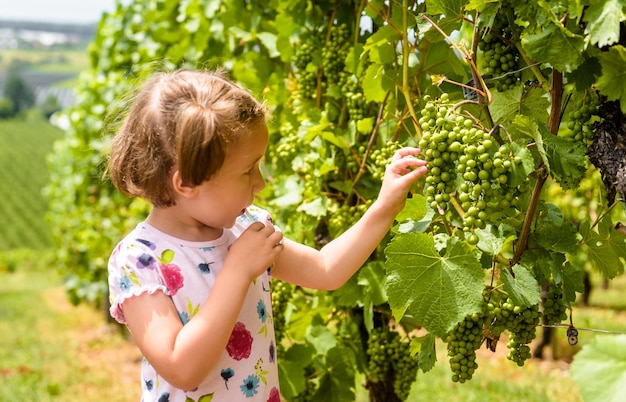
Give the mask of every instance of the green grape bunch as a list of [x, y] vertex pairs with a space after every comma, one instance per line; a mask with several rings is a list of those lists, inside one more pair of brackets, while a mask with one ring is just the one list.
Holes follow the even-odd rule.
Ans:
[[345, 64], [341, 55], [346, 54], [347, 48], [349, 45], [349, 30], [346, 24], [341, 24], [337, 25], [333, 25], [330, 29], [329, 39], [322, 51], [322, 61], [323, 71], [326, 81], [329, 85], [339, 84], [341, 80], [341, 74], [344, 70]]
[[559, 136], [572, 141], [581, 142], [588, 146], [592, 142], [594, 133], [593, 129], [594, 123], [600, 121], [599, 112], [599, 108], [600, 102], [596, 91], [589, 91], [583, 96], [579, 97], [568, 107], [566, 127], [559, 129]]
[[558, 324], [567, 318], [567, 307], [565, 303], [562, 286], [562, 284], [557, 284], [551, 279], [548, 284], [548, 290], [543, 305], [543, 314], [548, 325]]
[[521, 73], [520, 68], [521, 60], [521, 56], [518, 50], [510, 41], [512, 38], [512, 31], [504, 14], [499, 12], [490, 30], [482, 39], [478, 44], [478, 48], [483, 52], [483, 65], [482, 74], [487, 77], [491, 77], [497, 91], [505, 91], [513, 88], [521, 83]]
[[411, 385], [415, 380], [419, 366], [417, 358], [411, 355], [410, 350], [410, 340], [407, 338], [402, 338], [398, 332], [392, 328], [387, 328], [375, 327], [370, 332], [368, 337], [366, 354], [368, 358], [367, 362], [367, 376], [368, 380], [374, 383], [384, 382], [389, 379], [392, 380], [394, 392], [400, 400], [406, 400], [409, 395]]
[[447, 349], [449, 358], [449, 363], [452, 373], [452, 381], [462, 383], [471, 379], [475, 371], [478, 367], [476, 360], [476, 352], [481, 346], [483, 339], [483, 327], [485, 320], [485, 315], [483, 311], [467, 316], [450, 330], [446, 335], [444, 339], [447, 345]]
[[453, 196], [457, 197], [462, 213], [462, 229], [469, 243], [475, 245], [479, 241], [474, 229], [485, 227], [490, 217], [508, 208], [516, 206], [524, 188], [523, 183], [515, 186], [509, 186], [509, 176], [515, 166], [522, 163], [521, 158], [515, 156], [509, 144], [499, 145], [491, 133], [486, 131], [473, 119], [455, 111], [446, 93], [436, 100], [425, 97], [426, 104], [421, 111], [419, 122], [423, 131], [418, 145], [423, 151], [423, 157], [428, 163], [429, 171], [425, 179], [426, 200], [432, 209], [444, 211], [448, 210]]

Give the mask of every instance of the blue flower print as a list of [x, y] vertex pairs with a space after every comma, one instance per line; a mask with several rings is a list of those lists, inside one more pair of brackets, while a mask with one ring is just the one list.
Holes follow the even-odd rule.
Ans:
[[158, 402], [169, 402], [170, 398], [169, 400], [170, 394], [167, 392], [165, 392], [159, 397]]
[[257, 305], [257, 313], [259, 317], [259, 319], [263, 322], [261, 323], [265, 323], [267, 317], [267, 313], [265, 305], [263, 301], [264, 300], [259, 300], [258, 304]]
[[243, 394], [248, 398], [252, 397], [258, 393], [259, 381], [259, 377], [253, 375], [249, 375], [244, 381], [240, 388]]
[[152, 391], [154, 384], [153, 386], [153, 381], [151, 380], [147, 380], [146, 382], [145, 380], [145, 385], [147, 390], [150, 391]]
[[198, 268], [202, 274], [210, 274], [211, 272], [210, 266], [215, 262], [210, 262], [208, 263], [202, 263], [198, 264]]
[[122, 276], [119, 281], [119, 286], [121, 291], [125, 293], [129, 293], [127, 292], [129, 291], [131, 286], [131, 282], [128, 276]]
[[189, 322], [189, 315], [188, 313], [183, 311], [184, 312], [179, 311], [178, 314], [180, 319], [184, 326], [185, 325]]
[[233, 369], [232, 368], [229, 368], [221, 370], [221, 376], [223, 379], [225, 383], [226, 389], [228, 389], [228, 380], [233, 377], [234, 377], [235, 373]]
[[142, 269], [154, 269], [157, 261], [156, 260], [153, 256], [145, 253], [143, 254], [137, 258], [137, 265], [136, 263], [137, 268]]
[[140, 240], [139, 238], [135, 240], [145, 245], [151, 249], [151, 250], [155, 250], [156, 248], [156, 244], [151, 242], [147, 240], [141, 239]]
[[269, 350], [269, 359], [270, 363], [274, 363], [275, 362], [276, 352], [276, 348], [274, 344], [274, 343], [273, 339], [270, 343]]

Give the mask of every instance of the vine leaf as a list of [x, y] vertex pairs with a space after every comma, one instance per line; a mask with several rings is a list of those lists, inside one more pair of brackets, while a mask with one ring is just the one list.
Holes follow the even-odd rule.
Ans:
[[599, 91], [603, 94], [607, 96], [608, 100], [619, 100], [622, 112], [626, 112], [626, 89], [621, 85], [615, 85], [616, 82], [623, 82], [626, 77], [626, 48], [620, 45], [617, 45], [610, 48], [607, 52], [603, 52], [598, 55], [602, 69], [602, 74], [596, 84]]
[[592, 44], [597, 44], [598, 48], [613, 44], [619, 40], [620, 34], [620, 20], [624, 18], [624, 14], [622, 11], [622, 2], [618, 0], [606, 0], [598, 3], [596, 7], [589, 7], [585, 14], [585, 20], [588, 24], [587, 29], [589, 33], [589, 37]]
[[389, 302], [394, 317], [399, 320], [406, 314], [412, 316], [430, 332], [441, 337], [466, 316], [480, 310], [484, 285], [484, 272], [480, 264], [476, 259], [470, 246], [453, 238], [449, 238], [443, 257], [438, 253], [432, 237], [422, 233], [410, 233], [396, 236], [386, 249], [388, 278], [385, 285]]
[[523, 308], [538, 304], [541, 300], [540, 286], [530, 271], [518, 264], [512, 267], [515, 276], [514, 278], [508, 270], [502, 270], [501, 275], [504, 284], [504, 288], [515, 304]]
[[624, 272], [624, 268], [623, 261], [626, 257], [626, 237], [625, 237], [613, 229], [610, 220], [605, 218], [598, 225], [598, 232], [592, 230], [590, 221], [584, 221], [580, 227], [580, 233], [583, 238], [583, 242], [588, 249], [588, 258], [590, 263], [600, 272], [609, 279], [613, 279]]
[[584, 400], [588, 402], [613, 401], [621, 400], [622, 396], [626, 394], [626, 336], [612, 336], [596, 337], [588, 344], [583, 347], [580, 352], [575, 355], [571, 367], [571, 376], [577, 382]]
[[582, 36], [574, 34], [558, 23], [556, 22], [544, 26], [540, 32], [533, 34], [527, 34], [522, 37], [522, 46], [525, 52], [534, 60], [541, 60], [551, 65], [556, 69], [563, 72], [570, 72], [576, 69], [583, 61], [584, 39]]
[[545, 126], [540, 124], [535, 120], [525, 116], [520, 115], [515, 118], [514, 123], [514, 127], [521, 133], [534, 139], [536, 144], [537, 150], [550, 174], [561, 186], [564, 190], [575, 188], [578, 186], [587, 168], [587, 159], [585, 155], [585, 146], [577, 142], [571, 142], [549, 133], [545, 128]]
[[431, 370], [434, 366], [437, 360], [436, 357], [436, 347], [435, 343], [436, 337], [432, 334], [427, 334], [427, 335], [418, 339], [414, 339], [411, 341], [412, 351], [412, 356], [413, 354], [414, 345], [418, 344], [419, 348], [419, 352], [418, 356], [419, 368], [425, 373]]
[[558, 253], [569, 253], [574, 254], [577, 250], [577, 229], [571, 221], [566, 220], [561, 210], [557, 206], [550, 204], [546, 204], [542, 209], [541, 215], [537, 221], [537, 225], [534, 232], [537, 240], [537, 243], [545, 249]]
[[285, 353], [285, 357], [278, 366], [279, 376], [281, 391], [284, 397], [289, 399], [294, 397], [300, 393], [305, 389], [305, 367], [309, 365], [313, 359], [315, 353], [311, 345], [304, 345], [296, 343], [291, 346]]

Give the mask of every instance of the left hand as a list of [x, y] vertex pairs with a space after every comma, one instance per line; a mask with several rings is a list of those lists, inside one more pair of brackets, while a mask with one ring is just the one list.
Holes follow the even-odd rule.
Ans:
[[421, 153], [420, 149], [412, 147], [404, 147], [395, 152], [390, 163], [386, 168], [378, 199], [381, 202], [395, 214], [399, 213], [404, 207], [408, 193], [412, 184], [427, 173], [426, 161], [415, 157]]

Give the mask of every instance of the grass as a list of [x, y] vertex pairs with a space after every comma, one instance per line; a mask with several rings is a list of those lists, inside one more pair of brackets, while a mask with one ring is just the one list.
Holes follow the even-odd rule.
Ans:
[[50, 246], [50, 235], [44, 219], [47, 208], [47, 202], [42, 193], [43, 188], [48, 182], [49, 175], [45, 157], [53, 150], [53, 142], [62, 137], [62, 131], [53, 126], [41, 118], [34, 118], [32, 113], [29, 118], [0, 120], [0, 169], [2, 176], [0, 183], [0, 198], [3, 204], [0, 210], [0, 251], [5, 251], [17, 248], [38, 249], [44, 249]]
[[[140, 353], [119, 328], [105, 323], [102, 312], [86, 306], [73, 306], [68, 303], [59, 277], [53, 268], [50, 251], [23, 251], [14, 272], [4, 271], [0, 265], [0, 388], [3, 402], [47, 401], [134, 402], [139, 400], [139, 377]], [[529, 360], [523, 368], [519, 368], [505, 358], [506, 350], [504, 339], [498, 346], [496, 354], [481, 348], [478, 358], [479, 367], [472, 380], [463, 384], [451, 383], [444, 343], [437, 344], [439, 362], [431, 372], [418, 374], [418, 381], [413, 384], [409, 401], [414, 402], [424, 401], [539, 402], [583, 402], [577, 385], [568, 375], [571, 354], [580, 347], [570, 347], [565, 340], [564, 330], [558, 329], [554, 359]], [[593, 294], [591, 307], [575, 307], [574, 321], [578, 327], [623, 330], [626, 326], [626, 311], [609, 308], [614, 296], [626, 291], [626, 277], [621, 277], [611, 283], [608, 291], [598, 290]], [[582, 330], [579, 336], [580, 344], [585, 344], [594, 337], [611, 335]], [[356, 402], [368, 401], [365, 389], [359, 389]], [[7, 253], [0, 253], [1, 260]]]
[[91, 401], [127, 402], [139, 400], [138, 380], [140, 355], [136, 349], [116, 328], [105, 323], [102, 313], [86, 306], [75, 307], [69, 304], [59, 279], [50, 262], [49, 252], [32, 252], [14, 272], [0, 272], [0, 377], [0, 394], [4, 402]]

